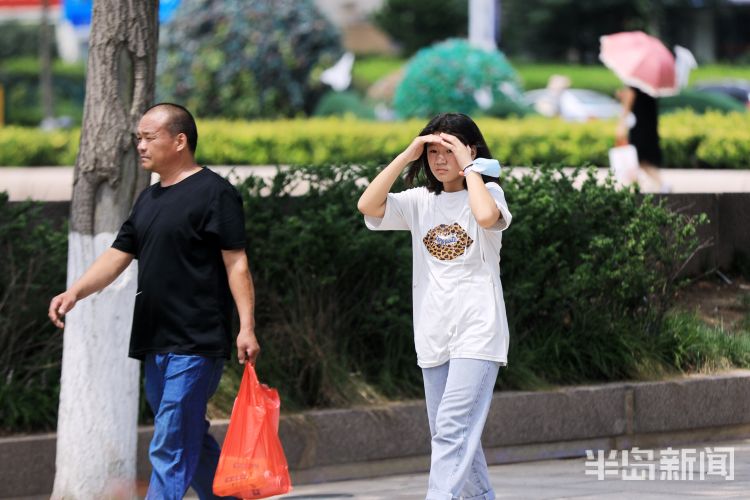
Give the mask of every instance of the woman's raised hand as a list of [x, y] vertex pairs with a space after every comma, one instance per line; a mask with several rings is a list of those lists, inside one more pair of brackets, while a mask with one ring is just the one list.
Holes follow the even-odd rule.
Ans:
[[463, 144], [458, 138], [453, 135], [446, 133], [440, 133], [441, 142], [447, 147], [449, 147], [453, 153], [459, 168], [462, 169], [471, 163], [474, 155], [471, 146]]
[[421, 136], [417, 136], [403, 152], [402, 155], [407, 162], [412, 162], [417, 160], [422, 155], [425, 145], [431, 143], [440, 143], [449, 148], [449, 146], [439, 135], [433, 134], [428, 134]]

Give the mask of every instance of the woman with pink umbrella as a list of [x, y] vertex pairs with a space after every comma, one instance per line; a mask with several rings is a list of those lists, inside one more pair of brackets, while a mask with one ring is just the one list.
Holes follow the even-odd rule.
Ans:
[[641, 169], [656, 183], [660, 191], [665, 192], [670, 190], [662, 181], [658, 169], [662, 160], [658, 130], [658, 105], [657, 98], [677, 93], [677, 85], [675, 75], [675, 60], [671, 52], [657, 39], [639, 31], [637, 32], [624, 32], [600, 37], [601, 47], [600, 58], [605, 65], [614, 71], [627, 87], [617, 92], [623, 107], [623, 111], [616, 130], [617, 145], [631, 144], [636, 148]]
[[622, 113], [616, 128], [616, 141], [617, 145], [630, 144], [636, 148], [640, 168], [659, 186], [660, 191], [668, 191], [661, 178], [658, 168], [661, 164], [662, 158], [658, 128], [658, 103], [655, 98], [643, 92], [636, 87], [628, 86], [618, 91], [617, 95], [622, 105]]

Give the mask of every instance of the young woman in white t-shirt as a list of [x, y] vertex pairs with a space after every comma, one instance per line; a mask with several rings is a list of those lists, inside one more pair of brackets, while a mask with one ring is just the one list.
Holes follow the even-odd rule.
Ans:
[[[446, 113], [435, 116], [408, 147], [375, 177], [360, 198], [357, 208], [364, 214], [367, 227], [374, 230], [410, 230], [412, 237], [413, 261], [413, 311], [415, 343], [418, 365], [422, 368], [428, 417], [432, 439], [431, 466], [427, 500], [462, 498], [494, 499], [480, 438], [489, 410], [499, 367], [507, 363], [508, 329], [499, 268], [502, 232], [512, 221], [503, 192], [498, 183], [499, 163], [494, 160], [477, 125], [465, 114]], [[412, 186], [416, 181], [424, 185], [398, 193], [388, 192], [407, 166], [406, 183]]]

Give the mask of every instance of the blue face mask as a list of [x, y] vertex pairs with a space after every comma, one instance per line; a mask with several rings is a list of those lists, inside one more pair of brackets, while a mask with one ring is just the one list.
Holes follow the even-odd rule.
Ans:
[[479, 158], [475, 158], [470, 165], [465, 168], [463, 173], [475, 172], [492, 177], [499, 177], [501, 169], [500, 163], [495, 159]]

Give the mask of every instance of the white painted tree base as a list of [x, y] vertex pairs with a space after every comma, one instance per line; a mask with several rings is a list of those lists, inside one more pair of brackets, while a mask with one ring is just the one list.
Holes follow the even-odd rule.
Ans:
[[[56, 472], [52, 499], [133, 498], [135, 494], [138, 398], [139, 388], [139, 362], [127, 357], [137, 281], [137, 264], [135, 260], [115, 282], [102, 291], [78, 302], [65, 318], [61, 387], [57, 434]], [[69, 236], [68, 287], [72, 284], [114, 240], [115, 233], [103, 233], [93, 236], [71, 232]]]

